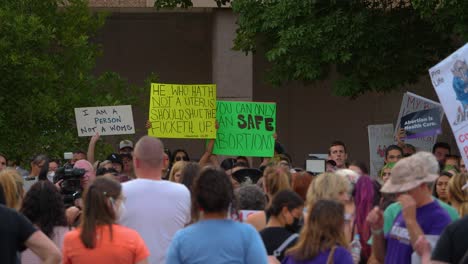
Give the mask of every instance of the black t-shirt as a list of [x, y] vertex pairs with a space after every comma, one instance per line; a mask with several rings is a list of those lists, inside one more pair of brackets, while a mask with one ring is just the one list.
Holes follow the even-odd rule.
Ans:
[[[290, 237], [293, 233], [289, 232], [289, 231], [282, 227], [267, 227], [259, 232], [264, 244], [267, 251], [268, 255], [273, 255], [273, 252], [281, 246], [284, 241]], [[284, 254], [287, 249], [291, 247], [297, 242], [297, 238], [288, 244], [288, 246], [282, 251], [280, 256], [276, 258], [281, 261], [284, 257]]]
[[438, 261], [450, 263], [455, 263], [468, 264], [468, 257], [462, 262], [460, 262], [468, 250], [468, 216], [466, 216], [449, 225], [445, 228], [440, 237], [433, 252], [432, 259]]
[[16, 263], [17, 258], [16, 251], [22, 251], [26, 248], [25, 243], [34, 232], [36, 232], [36, 228], [32, 225], [28, 219], [14, 210], [8, 208], [0, 204], [0, 257], [1, 263], [9, 264], [10, 263]]

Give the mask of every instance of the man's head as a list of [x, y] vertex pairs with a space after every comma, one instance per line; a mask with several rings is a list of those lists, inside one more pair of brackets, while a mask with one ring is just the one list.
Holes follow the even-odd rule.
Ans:
[[133, 164], [135, 175], [139, 178], [161, 178], [162, 170], [164, 166], [164, 162], [168, 162], [168, 160], [164, 158], [164, 147], [163, 143], [159, 139], [152, 137], [144, 136], [136, 143], [133, 158]]
[[81, 179], [81, 185], [83, 188], [87, 188], [91, 182], [95, 179], [96, 174], [95, 173], [94, 168], [90, 162], [84, 159], [80, 160], [79, 160], [74, 164], [74, 168], [83, 169], [85, 170], [85, 173]]
[[338, 168], [344, 168], [346, 167], [347, 155], [346, 147], [344, 143], [340, 141], [335, 141], [330, 145], [329, 152], [329, 159], [335, 161], [337, 169]]
[[32, 158], [31, 161], [30, 166], [31, 164], [31, 171], [30, 175], [33, 176], [39, 176], [40, 173], [46, 165], [47, 162], [47, 171], [48, 169], [48, 158], [46, 155], [40, 154]]
[[134, 148], [133, 142], [129, 140], [122, 140], [119, 145], [119, 154], [131, 154], [133, 152]]
[[77, 150], [73, 152], [73, 156], [71, 160], [70, 159], [70, 164], [74, 165], [78, 160], [86, 160], [87, 158], [86, 153], [84, 151], [80, 150]]
[[445, 163], [445, 160], [448, 155], [450, 155], [451, 151], [451, 148], [449, 144], [445, 142], [436, 142], [433, 147], [432, 152], [435, 156], [438, 162], [443, 163]]
[[409, 157], [402, 159], [395, 165], [391, 171], [391, 177], [384, 185], [380, 191], [384, 193], [391, 193], [402, 194], [406, 193], [412, 196], [415, 201], [417, 206], [421, 204], [421, 202], [431, 196], [431, 189], [430, 187], [438, 177], [439, 165], [434, 156], [428, 152], [419, 152]]
[[401, 159], [402, 159], [403, 155], [403, 151], [399, 146], [395, 145], [391, 145], [387, 147], [385, 151], [385, 155], [384, 162], [387, 163], [391, 162], [395, 162], [395, 163]]

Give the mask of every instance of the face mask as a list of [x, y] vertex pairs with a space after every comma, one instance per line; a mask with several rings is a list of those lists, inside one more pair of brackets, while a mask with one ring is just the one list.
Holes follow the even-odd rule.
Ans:
[[285, 229], [293, 233], [299, 233], [301, 229], [303, 224], [299, 218], [294, 217], [293, 223], [285, 226]]
[[116, 221], [118, 222], [121, 218], [125, 212], [126, 210], [124, 202], [122, 201], [118, 207], [114, 201], [115, 200], [110, 200], [112, 201], [112, 205], [115, 213]]
[[49, 172], [48, 171], [47, 178], [50, 182], [53, 182], [55, 174], [55, 172], [53, 171]]

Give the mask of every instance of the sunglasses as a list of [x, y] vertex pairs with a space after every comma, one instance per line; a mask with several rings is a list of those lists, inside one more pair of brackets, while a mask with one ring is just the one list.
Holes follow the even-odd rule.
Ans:
[[175, 161], [179, 161], [183, 160], [184, 161], [188, 161], [188, 158], [184, 156], [184, 157], [177, 156], [179, 157], [175, 157]]

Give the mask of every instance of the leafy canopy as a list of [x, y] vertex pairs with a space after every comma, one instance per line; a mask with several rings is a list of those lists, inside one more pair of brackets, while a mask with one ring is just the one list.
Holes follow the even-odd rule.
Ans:
[[[130, 104], [135, 101], [138, 91], [136, 87], [129, 87], [127, 83], [115, 73], [105, 73], [97, 78], [92, 74], [96, 59], [100, 52], [99, 46], [90, 40], [104, 23], [105, 18], [103, 14], [91, 13], [85, 0], [70, 0], [66, 1], [48, 0], [1, 0], [0, 6], [0, 150], [10, 158], [25, 158], [37, 153], [46, 153], [53, 157], [61, 157], [63, 152], [79, 149], [86, 149], [88, 138], [78, 138], [75, 122], [74, 108], [104, 105]], [[108, 146], [97, 148], [108, 153], [112, 149]]]
[[[427, 73], [427, 69], [446, 56], [460, 45], [460, 40], [468, 40], [468, 1], [449, 0], [261, 0], [216, 0], [218, 6], [229, 3], [238, 15], [238, 29], [233, 48], [246, 52], [265, 50], [266, 59], [271, 63], [266, 79], [277, 86], [290, 81], [309, 82], [327, 77], [333, 68], [338, 72], [338, 78], [334, 85], [334, 94], [355, 97], [369, 91], [387, 92], [396, 89], [403, 84], [416, 82], [421, 75]], [[160, 8], [187, 7], [191, 6], [191, 0], [156, 0], [155, 7]]]

